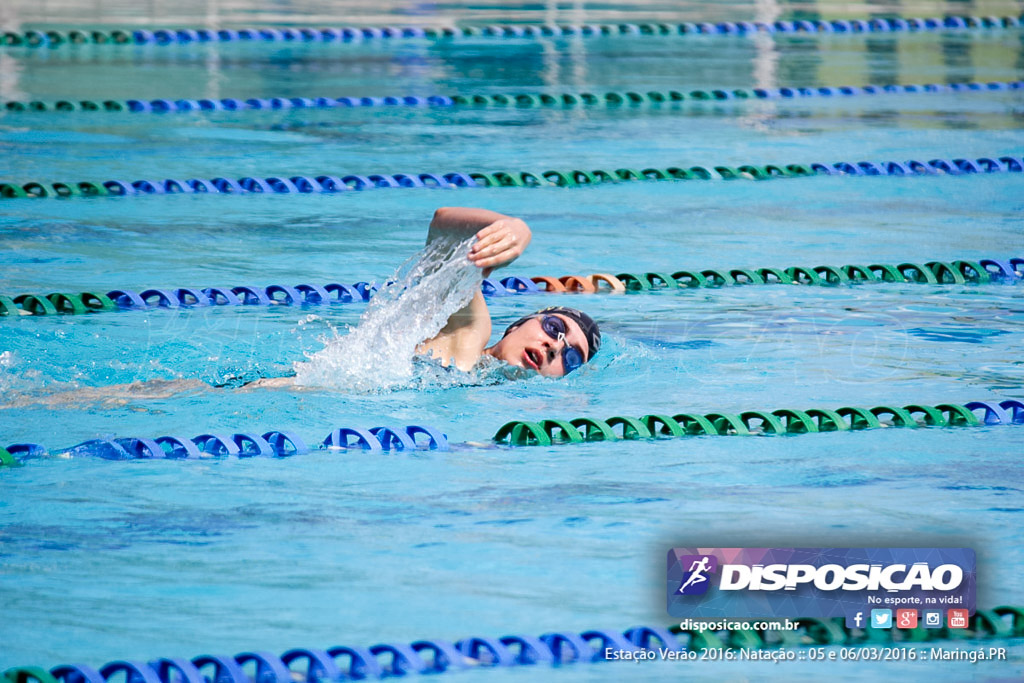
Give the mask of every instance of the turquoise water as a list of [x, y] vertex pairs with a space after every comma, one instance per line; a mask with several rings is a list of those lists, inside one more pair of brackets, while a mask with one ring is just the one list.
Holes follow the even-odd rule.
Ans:
[[[86, 458], [38, 460], [0, 473], [0, 605], [5, 627], [0, 666], [57, 664], [381, 642], [668, 623], [662, 590], [664, 551], [673, 546], [968, 546], [979, 554], [979, 606], [1022, 603], [1020, 428], [997, 426], [777, 437], [717, 438], [514, 449], [462, 447], [445, 454], [388, 455], [315, 453], [285, 460], [112, 462]], [[359, 318], [364, 305], [166, 310], [10, 320], [0, 322], [0, 443], [39, 442], [55, 451], [91, 438], [287, 429], [315, 443], [338, 425], [431, 424], [458, 442], [485, 442], [508, 420], [1024, 398], [1024, 289], [1019, 285], [947, 286], [880, 284], [822, 288], [768, 286], [621, 295], [539, 295], [491, 299], [495, 329], [545, 304], [578, 305], [600, 321], [606, 342], [595, 362], [567, 379], [383, 392], [200, 389], [174, 394], [110, 394], [109, 385], [157, 379], [223, 383], [231, 378], [282, 374]], [[765, 182], [635, 183], [576, 189], [383, 190], [340, 195], [184, 196], [0, 203], [0, 294], [182, 286], [384, 280], [422, 245], [432, 210], [443, 205], [483, 206], [523, 218], [534, 228], [534, 242], [506, 274], [531, 275], [1022, 257], [1021, 175], [910, 178], [813, 178]], [[0, 113], [3, 181], [421, 171], [531, 170], [1016, 155], [1022, 152], [1020, 91], [586, 110], [346, 110], [200, 114]], [[1020, 78], [1024, 31], [868, 37], [630, 38], [290, 47], [255, 45], [0, 52], [0, 99], [300, 96], [880, 84]], [[430, 21], [592, 21], [756, 18], [763, 4], [588, 5], [575, 12], [481, 4], [474, 9], [441, 4]], [[412, 5], [362, 6], [344, 22], [323, 20], [321, 6], [276, 5], [277, 20], [303, 23], [412, 23]], [[67, 13], [60, 23], [201, 25], [206, 16], [187, 2], [154, 19], [112, 3], [99, 18]], [[542, 675], [553, 680], [660, 679], [680, 670], [656, 664], [571, 667]], [[821, 677], [820, 667], [751, 663], [687, 668], [694, 677]], [[954, 12], [1014, 13], [1015, 3], [917, 3], [892, 6], [907, 16]], [[1009, 663], [944, 667], [951, 678], [1020, 676], [1022, 651], [1016, 645]], [[224, 8], [223, 24], [274, 21], [252, 5]], [[868, 666], [873, 674], [912, 675], [927, 668], [910, 662]], [[487, 677], [533, 681], [537, 669], [487, 673]], [[843, 17], [836, 7], [804, 5], [798, 9]], [[14, 4], [28, 22], [39, 10]]]

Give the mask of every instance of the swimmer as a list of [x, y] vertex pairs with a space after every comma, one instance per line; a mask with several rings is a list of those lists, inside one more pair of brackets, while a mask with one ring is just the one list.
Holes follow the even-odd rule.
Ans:
[[[601, 336], [597, 324], [585, 313], [569, 307], [549, 307], [526, 316], [510, 324], [497, 344], [487, 347], [492, 331], [491, 317], [482, 293], [478, 287], [467, 304], [452, 314], [439, 332], [416, 347], [416, 353], [432, 358], [446, 367], [452, 365], [465, 372], [470, 372], [482, 357], [489, 356], [508, 364], [549, 377], [565, 376], [591, 360], [600, 348]], [[518, 258], [530, 243], [532, 234], [525, 221], [488, 210], [472, 208], [440, 208], [435, 213], [429, 228], [426, 244], [447, 242], [452, 244], [474, 240], [468, 251], [469, 262], [478, 268], [483, 278]], [[212, 386], [194, 379], [154, 380], [60, 392], [43, 396], [18, 396], [0, 405], [0, 409], [33, 404], [99, 404], [109, 407], [128, 405], [130, 401], [169, 397], [185, 392], [198, 392], [230, 386], [226, 384]], [[258, 379], [234, 386], [241, 391], [263, 388], [306, 388], [297, 384], [293, 375]]]
[[[452, 366], [469, 373], [483, 356], [490, 356], [511, 365], [549, 377], [562, 377], [590, 361], [600, 348], [601, 336], [597, 325], [586, 313], [567, 307], [547, 308], [524, 317], [509, 325], [501, 339], [491, 347], [487, 346], [492, 333], [492, 323], [486, 300], [478, 287], [468, 303], [448, 317], [446, 324], [436, 335], [417, 344], [416, 353], [433, 359], [446, 367]], [[523, 220], [484, 209], [448, 207], [437, 209], [429, 226], [426, 246], [452, 245], [473, 240], [468, 253], [469, 262], [480, 269], [480, 277], [487, 278], [495, 270], [512, 262], [521, 255], [532, 239], [531, 230]], [[292, 375], [254, 380], [243, 385], [244, 389], [298, 387]], [[448, 253], [446, 249], [439, 249], [438, 254]]]
[[[552, 377], [564, 376], [592, 359], [599, 349], [601, 336], [597, 325], [587, 314], [571, 308], [551, 307], [524, 317], [510, 325], [496, 344], [486, 347], [492, 332], [491, 317], [482, 292], [477, 290], [468, 304], [451, 316], [443, 329], [434, 337], [422, 343], [416, 351], [436, 358], [446, 365], [452, 361], [459, 370], [470, 371], [482, 355], [489, 355], [506, 363]], [[426, 244], [439, 239], [475, 239], [468, 256], [471, 263], [481, 269], [483, 278], [519, 257], [531, 241], [532, 231], [522, 220], [484, 209], [452, 207], [437, 209], [430, 225]]]

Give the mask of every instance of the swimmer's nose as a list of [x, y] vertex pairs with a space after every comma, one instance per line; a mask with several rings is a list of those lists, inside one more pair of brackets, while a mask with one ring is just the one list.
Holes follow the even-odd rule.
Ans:
[[564, 336], [560, 336], [557, 341], [547, 343], [546, 352], [548, 366], [549, 365], [553, 364], [559, 355], [564, 349], [567, 342], [564, 338]]
[[545, 334], [545, 338], [541, 342], [545, 352], [547, 366], [553, 364], [567, 342], [562, 334], [557, 340], [553, 340]]

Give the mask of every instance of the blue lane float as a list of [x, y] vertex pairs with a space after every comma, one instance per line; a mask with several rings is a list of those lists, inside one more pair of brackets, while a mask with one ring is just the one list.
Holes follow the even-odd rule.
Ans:
[[387, 451], [394, 450], [401, 451], [422, 449], [433, 450], [449, 450], [446, 436], [437, 430], [426, 426], [411, 425], [403, 428], [382, 426], [368, 429], [341, 427], [332, 431], [323, 442], [323, 446], [330, 449], [334, 448], [347, 449], [355, 448], [371, 451]]
[[182, 287], [170, 289], [151, 289], [138, 293], [131, 290], [111, 290], [107, 295], [121, 310], [138, 309], [215, 306], [241, 306], [306, 305], [323, 305], [337, 303], [367, 302], [380, 288], [376, 283], [359, 282], [353, 284], [331, 283], [320, 285], [304, 283], [292, 286], [279, 284], [260, 286], [211, 287], [197, 288]]
[[126, 181], [120, 180], [41, 183], [32, 181], [23, 185], [0, 181], [0, 199], [54, 198], [216, 193], [241, 195], [339, 193], [387, 188], [395, 189], [406, 188], [554, 187], [571, 188], [638, 181], [745, 180], [758, 181], [816, 176], [889, 177], [909, 176], [1018, 174], [1024, 172], [1024, 158], [1009, 156], [896, 161], [847, 161], [757, 165], [745, 164], [734, 167], [729, 165], [608, 170], [603, 169], [535, 172], [519, 171], [378, 174], [337, 176], [291, 176], [286, 183], [281, 177], [231, 179], [225, 178], [179, 180], [175, 179]]
[[[546, 632], [540, 635], [512, 634], [496, 637], [474, 635], [453, 642], [440, 639], [422, 639], [409, 643], [390, 641], [364, 647], [342, 645], [323, 648], [292, 648], [279, 656], [267, 651], [247, 651], [234, 656], [205, 654], [193, 658], [163, 657], [147, 661], [114, 660], [96, 668], [83, 663], [63, 664], [47, 670], [36, 666], [13, 667], [0, 674], [3, 683], [114, 683], [121, 680], [130, 683], [303, 683], [376, 679], [510, 668], [576, 666], [610, 661], [608, 651], [641, 655], [632, 657], [633, 663], [654, 658], [654, 650], [696, 654], [703, 650], [724, 650], [866, 645], [875, 647], [893, 640], [896, 630], [868, 632], [846, 626], [842, 618], [797, 618], [795, 631], [780, 632], [745, 629], [685, 630], [678, 627], [637, 626], [621, 631], [609, 629]], [[1024, 636], [1024, 608], [1002, 604], [991, 609], [978, 609], [964, 630], [928, 629], [906, 632], [901, 639], [920, 643], [948, 640], [1012, 639]]]
[[[379, 289], [378, 283], [361, 281], [352, 284], [330, 283], [322, 285], [304, 283], [292, 286], [277, 284], [263, 286], [150, 288], [139, 292], [127, 289], [112, 289], [104, 295], [90, 292], [78, 294], [56, 293], [45, 296], [26, 294], [9, 297], [0, 295], [0, 316], [39, 315], [75, 314], [119, 310], [187, 309], [209, 307], [258, 306], [318, 306], [367, 302]], [[499, 279], [490, 278], [483, 280], [481, 290], [485, 297], [538, 293], [540, 289], [530, 280], [514, 276]], [[110, 302], [105, 306], [91, 305], [94, 301]]]
[[[942, 84], [931, 83], [848, 86], [793, 87], [739, 89], [723, 87], [686, 91], [670, 91], [582, 93], [497, 94], [361, 97], [292, 97], [250, 98], [243, 101], [233, 98], [192, 100], [178, 99], [81, 101], [61, 100], [49, 104], [41, 101], [5, 101], [0, 106], [8, 111], [45, 112], [81, 111], [85, 112], [171, 113], [228, 111], [235, 112], [294, 109], [427, 107], [432, 108], [476, 107], [525, 108], [623, 107], [644, 104], [658, 106], [667, 104], [719, 102], [724, 101], [815, 99], [889, 95], [956, 93], [962, 94], [1018, 91], [1024, 88], [1024, 81], [992, 81]], [[309, 183], [309, 179], [298, 177], [294, 179], [274, 179], [278, 182]], [[264, 181], [250, 179], [265, 192]], [[152, 184], [148, 192], [160, 192], [165, 190]], [[415, 184], [423, 181], [410, 175], [407, 181]], [[150, 181], [138, 181], [142, 187]], [[183, 185], [178, 181], [178, 192]]]
[[[55, 455], [59, 457], [92, 457], [110, 460], [163, 459], [180, 459], [272, 457], [283, 458], [311, 452], [305, 441], [294, 432], [270, 431], [262, 433], [208, 433], [190, 437], [168, 435], [149, 438], [90, 439], [69, 448], [50, 453], [44, 446], [32, 443], [17, 443], [0, 449], [18, 462]], [[354, 450], [378, 452], [429, 450], [448, 451], [450, 447], [447, 435], [435, 428], [423, 425], [391, 426], [366, 428], [342, 427], [332, 430], [317, 449], [336, 450]]]
[[187, 28], [173, 29], [137, 29], [131, 32], [120, 29], [109, 31], [75, 29], [68, 31], [47, 30], [9, 31], [0, 33], [0, 47], [58, 48], [64, 46], [105, 45], [165, 46], [219, 43], [359, 43], [367, 41], [424, 40], [448, 40], [462, 38], [495, 38], [532, 39], [565, 36], [674, 36], [697, 35], [740, 36], [763, 34], [845, 34], [982, 30], [1013, 28], [1021, 26], [1022, 16], [995, 16], [950, 15], [941, 17], [906, 18], [898, 17], [877, 17], [869, 19], [831, 20], [726, 21], [716, 22], [585, 24], [495, 24], [483, 26], [442, 27], [395, 26], [363, 27], [349, 26], [324, 28], [304, 27], [271, 27], [232, 29]]

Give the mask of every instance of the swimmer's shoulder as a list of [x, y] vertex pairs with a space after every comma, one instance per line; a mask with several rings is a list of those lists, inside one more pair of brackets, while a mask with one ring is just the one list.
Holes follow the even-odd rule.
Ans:
[[434, 337], [419, 345], [416, 352], [431, 355], [446, 365], [453, 361], [457, 368], [465, 372], [472, 369], [483, 354], [491, 333], [491, 319], [481, 293], [477, 291], [468, 305], [451, 316], [443, 329]]

